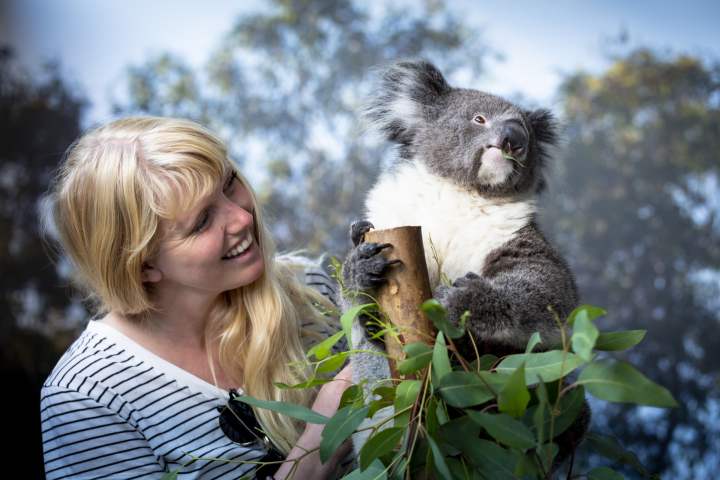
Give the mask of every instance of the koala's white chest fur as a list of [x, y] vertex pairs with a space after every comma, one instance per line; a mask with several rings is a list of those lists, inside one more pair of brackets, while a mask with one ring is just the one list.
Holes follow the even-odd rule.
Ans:
[[[537, 207], [531, 196], [511, 201], [485, 198], [457, 186], [450, 181], [429, 172], [421, 163], [408, 163], [400, 166], [394, 171], [383, 174], [368, 195], [366, 204], [367, 218], [378, 229], [382, 229], [413, 225], [422, 226], [425, 253], [431, 285], [434, 290], [441, 280], [440, 271], [453, 281], [471, 271], [479, 274], [489, 253], [515, 237], [517, 231], [529, 223]], [[431, 247], [431, 242], [437, 256], [436, 260]]]

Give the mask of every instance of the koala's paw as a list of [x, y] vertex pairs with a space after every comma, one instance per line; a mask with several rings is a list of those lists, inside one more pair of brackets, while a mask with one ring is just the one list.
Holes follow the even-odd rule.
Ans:
[[350, 230], [350, 237], [353, 244], [355, 246], [359, 245], [362, 241], [365, 233], [374, 228], [374, 226], [371, 222], [367, 221], [356, 221], [351, 224]]
[[451, 286], [441, 286], [436, 289], [434, 296], [443, 306], [447, 312], [448, 320], [455, 325], [458, 325], [463, 314], [467, 311], [469, 312], [466, 325], [475, 336], [481, 336], [488, 331], [494, 331], [497, 322], [502, 322], [509, 311], [509, 306], [504, 304], [498, 297], [485, 279], [472, 272], [468, 272], [465, 276], [456, 279]]
[[370, 293], [385, 282], [388, 271], [394, 265], [400, 263], [400, 260], [390, 260], [380, 253], [387, 248], [392, 248], [392, 245], [387, 243], [362, 243], [351, 250], [343, 265], [343, 277], [345, 288], [350, 291]]

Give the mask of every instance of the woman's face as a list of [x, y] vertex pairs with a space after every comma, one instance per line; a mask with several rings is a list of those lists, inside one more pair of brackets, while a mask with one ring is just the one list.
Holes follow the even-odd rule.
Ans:
[[264, 270], [264, 261], [255, 236], [254, 207], [250, 193], [232, 171], [219, 185], [212, 195], [174, 221], [162, 221], [160, 227], [163, 237], [157, 255], [148, 262], [149, 268], [143, 274], [143, 280], [149, 281], [166, 290], [170, 289], [173, 294], [216, 294], [252, 283], [260, 277]]

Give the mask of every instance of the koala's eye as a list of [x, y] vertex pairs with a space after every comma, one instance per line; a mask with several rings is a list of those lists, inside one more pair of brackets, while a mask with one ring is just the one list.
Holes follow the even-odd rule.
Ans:
[[482, 115], [478, 114], [473, 117], [473, 122], [480, 125], [484, 125], [486, 122], [486, 118]]

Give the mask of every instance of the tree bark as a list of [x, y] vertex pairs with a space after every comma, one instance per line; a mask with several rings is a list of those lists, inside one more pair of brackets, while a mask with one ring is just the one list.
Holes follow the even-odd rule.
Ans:
[[404, 344], [422, 341], [432, 346], [435, 333], [431, 323], [420, 309], [421, 304], [432, 297], [420, 226], [407, 226], [384, 230], [371, 230], [365, 234], [364, 240], [369, 242], [388, 243], [392, 245], [392, 249], [387, 249], [383, 253], [388, 259], [399, 259], [402, 263], [393, 267], [387, 277], [388, 282], [378, 290], [378, 302], [382, 310], [399, 330], [399, 343], [391, 334], [386, 334], [385, 340], [387, 353], [391, 356], [390, 366], [393, 377], [397, 379], [396, 363], [404, 358], [405, 354], [401, 349]]

